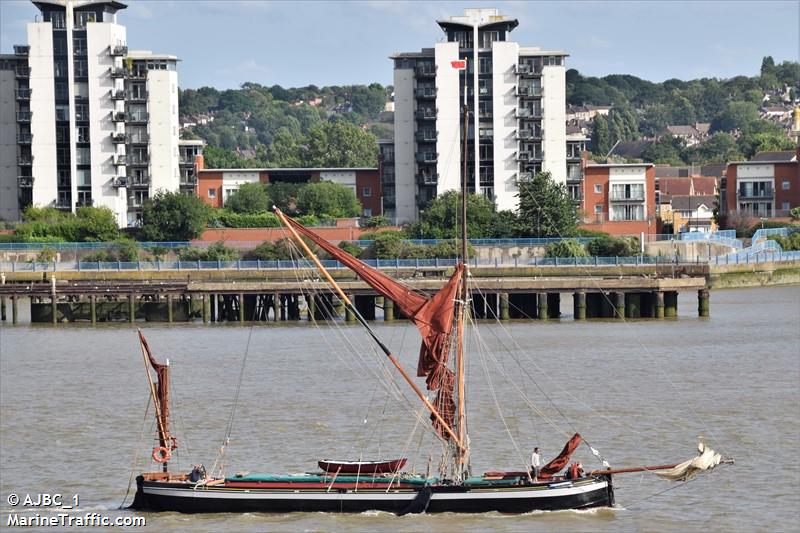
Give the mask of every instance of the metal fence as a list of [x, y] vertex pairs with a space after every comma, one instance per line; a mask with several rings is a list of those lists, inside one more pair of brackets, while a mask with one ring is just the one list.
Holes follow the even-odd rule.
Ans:
[[[53, 249], [58, 251], [100, 250], [118, 247], [120, 243], [110, 242], [37, 242], [35, 243], [0, 243], [0, 251], [40, 251], [44, 249]], [[148, 249], [157, 248], [179, 249], [189, 247], [190, 243], [187, 241], [176, 241], [174, 242], [137, 242], [138, 246]]]
[[[547, 258], [512, 258], [504, 260], [471, 258], [468, 263], [473, 267], [567, 267], [571, 266], [600, 267], [620, 265], [635, 266], [722, 264], [761, 263], [769, 261], [800, 261], [800, 252], [783, 252], [779, 247], [766, 249], [750, 254], [731, 254], [709, 258], [697, 256], [693, 259], [686, 258], [679, 260], [658, 256]], [[309, 261], [283, 260], [277, 261], [177, 261], [153, 262], [149, 261], [127, 262], [26, 262], [22, 263], [12, 262], [0, 263], [0, 271], [11, 272], [120, 271], [156, 271], [253, 270], [314, 269], [314, 265]], [[450, 267], [455, 266], [457, 259], [374, 259], [361, 261], [366, 265], [381, 269], [413, 268], [417, 269]], [[334, 260], [323, 260], [322, 264], [327, 268], [335, 270], [347, 268], [342, 264]]]

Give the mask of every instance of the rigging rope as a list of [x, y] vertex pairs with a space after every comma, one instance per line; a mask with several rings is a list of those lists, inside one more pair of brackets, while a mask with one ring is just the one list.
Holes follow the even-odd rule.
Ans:
[[137, 444], [133, 462], [131, 466], [131, 473], [127, 487], [127, 489], [123, 499], [118, 509], [123, 509], [128, 497], [136, 473], [140, 452], [144, 438], [145, 429], [151, 403], [151, 397], [148, 393], [146, 408], [143, 417], [140, 432], [139, 440]]

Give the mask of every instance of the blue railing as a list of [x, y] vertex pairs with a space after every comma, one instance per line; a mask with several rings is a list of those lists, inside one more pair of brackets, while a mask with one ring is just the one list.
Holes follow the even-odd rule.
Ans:
[[[679, 265], [760, 263], [768, 261], [791, 261], [800, 260], [800, 252], [785, 252], [773, 241], [768, 241], [772, 243], [761, 250], [748, 253], [739, 253], [713, 257], [676, 260], [671, 258], [655, 256], [552, 258], [537, 258], [483, 259], [473, 258], [468, 261], [471, 267], [511, 267], [604, 266]], [[176, 261], [152, 262], [148, 261], [130, 262], [23, 262], [0, 262], [0, 271], [7, 272], [111, 271], [150, 271], [253, 270], [284, 270], [304, 268], [311, 269], [315, 266], [309, 261], [302, 260], [242, 261]], [[436, 268], [451, 267], [456, 264], [457, 259], [373, 259], [361, 261], [367, 265], [381, 269], [414, 268]], [[322, 260], [322, 264], [329, 269], [344, 269], [344, 265], [334, 260]]]
[[[46, 248], [53, 249], [58, 251], [79, 250], [95, 250], [119, 247], [119, 243], [111, 242], [38, 242], [36, 243], [0, 243], [0, 251], [40, 251]], [[190, 243], [186, 241], [175, 241], [173, 242], [137, 242], [136, 244], [143, 248], [162, 248], [177, 249], [189, 247]]]

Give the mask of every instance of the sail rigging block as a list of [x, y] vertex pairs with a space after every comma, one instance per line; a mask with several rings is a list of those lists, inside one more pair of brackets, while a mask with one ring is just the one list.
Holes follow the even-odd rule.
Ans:
[[656, 472], [657, 475], [666, 479], [674, 481], [687, 481], [691, 479], [700, 472], [712, 469], [723, 461], [722, 456], [707, 446], [701, 441], [698, 445], [699, 455], [691, 459], [679, 464], [668, 470], [661, 472]]
[[[427, 390], [438, 391], [434, 405], [446, 423], [452, 427], [455, 409], [453, 398], [455, 379], [452, 371], [446, 367], [448, 358], [455, 310], [455, 303], [464, 270], [463, 264], [458, 264], [450, 280], [435, 294], [430, 298], [416, 293], [401, 283], [362, 262], [356, 258], [292, 219], [285, 216], [285, 221], [298, 233], [306, 237], [347, 267], [366, 283], [384, 297], [391, 299], [400, 311], [416, 325], [422, 338], [417, 375], [426, 378]], [[432, 415], [433, 424], [439, 435], [449, 440], [450, 436]]]

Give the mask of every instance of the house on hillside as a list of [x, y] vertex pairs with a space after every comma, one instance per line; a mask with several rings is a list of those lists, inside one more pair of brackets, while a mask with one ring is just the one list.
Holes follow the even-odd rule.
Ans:
[[667, 125], [663, 133], [664, 134], [669, 134], [682, 140], [686, 146], [694, 146], [701, 143], [708, 138], [710, 129], [710, 123], [696, 123], [692, 125]]
[[609, 154], [609, 157], [614, 158], [621, 158], [625, 160], [642, 160], [642, 155], [653, 142], [654, 141], [642, 140], [637, 140], [633, 141], [625, 141], [617, 143], [613, 148]]
[[718, 198], [714, 195], [678, 195], [669, 197], [659, 207], [659, 215], [662, 225], [662, 231], [675, 234], [693, 232], [705, 232], [716, 231], [717, 227], [713, 219], [713, 212]]

